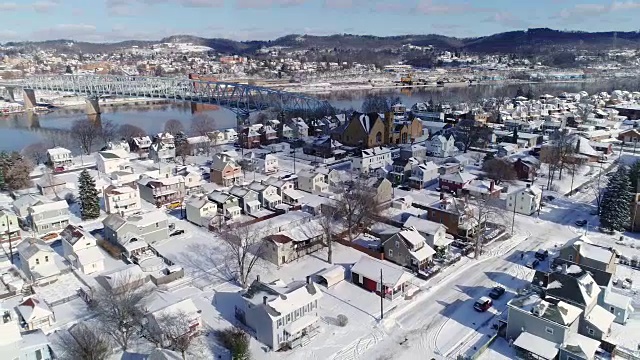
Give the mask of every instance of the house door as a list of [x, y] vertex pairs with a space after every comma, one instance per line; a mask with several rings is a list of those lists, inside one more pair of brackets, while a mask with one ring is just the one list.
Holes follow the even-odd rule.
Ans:
[[282, 264], [286, 263], [286, 259], [285, 256], [282, 256], [281, 261]]

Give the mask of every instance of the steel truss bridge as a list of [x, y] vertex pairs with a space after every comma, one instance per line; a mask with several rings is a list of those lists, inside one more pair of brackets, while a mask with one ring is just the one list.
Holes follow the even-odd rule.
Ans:
[[328, 115], [333, 112], [332, 106], [326, 101], [319, 100], [305, 95], [276, 90], [268, 88], [227, 82], [211, 82], [198, 80], [155, 77], [106, 75], [57, 75], [55, 76], [35, 76], [20, 81], [0, 84], [8, 87], [73, 93], [90, 97], [96, 97], [107, 95], [122, 97], [138, 97], [185, 101], [216, 105], [229, 109], [241, 117], [246, 117], [251, 112], [271, 109], [298, 114], [303, 117], [305, 114]]

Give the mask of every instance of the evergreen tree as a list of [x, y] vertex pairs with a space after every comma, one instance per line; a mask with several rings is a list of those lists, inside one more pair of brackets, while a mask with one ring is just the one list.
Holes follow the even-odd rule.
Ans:
[[610, 231], [621, 231], [630, 223], [630, 204], [632, 199], [631, 184], [626, 168], [622, 166], [610, 177], [607, 186], [603, 195], [601, 208], [600, 219], [601, 227]]
[[631, 184], [631, 191], [635, 193], [636, 192], [638, 192], [638, 184], [640, 177], [640, 160], [637, 160], [631, 167], [629, 172], [629, 176]]
[[511, 142], [514, 144], [517, 144], [518, 142], [518, 129], [516, 126], [513, 131], [512, 140]]
[[98, 218], [100, 214], [100, 207], [98, 195], [94, 179], [92, 178], [87, 170], [83, 170], [79, 177], [79, 194], [81, 210], [81, 216], [83, 220], [94, 219]]

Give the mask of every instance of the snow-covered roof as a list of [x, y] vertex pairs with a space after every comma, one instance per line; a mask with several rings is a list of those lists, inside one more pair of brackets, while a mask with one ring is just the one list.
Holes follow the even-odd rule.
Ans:
[[27, 260], [42, 251], [42, 252], [53, 253], [54, 251], [50, 246], [40, 239], [32, 238], [27, 238], [21, 242], [18, 246], [18, 252], [21, 259]]
[[58, 210], [68, 209], [68, 203], [64, 200], [55, 201], [51, 202], [35, 204], [30, 206], [30, 214], [37, 214], [43, 212]]
[[104, 256], [100, 249], [96, 246], [92, 246], [87, 248], [76, 251], [75, 252], [79, 262], [83, 265], [91, 264], [99, 261], [104, 260]]
[[167, 221], [168, 218], [165, 212], [160, 210], [155, 210], [148, 212], [130, 216], [126, 218], [126, 221], [135, 225], [139, 227], [145, 227], [152, 224], [160, 222]]
[[53, 315], [52, 310], [46, 302], [36, 295], [32, 295], [21, 302], [17, 307], [18, 311], [22, 317], [26, 322], [30, 322], [34, 320], [44, 318]]
[[71, 154], [71, 151], [67, 149], [62, 147], [56, 146], [56, 147], [48, 149], [47, 152], [50, 156], [61, 155]]
[[567, 339], [562, 343], [561, 348], [566, 351], [580, 356], [583, 353], [582, 358], [590, 359], [594, 358], [596, 352], [600, 345], [599, 341], [595, 340], [579, 334], [576, 332], [569, 332]]
[[541, 298], [536, 294], [529, 294], [512, 299], [508, 303], [509, 306], [517, 308], [523, 311], [563, 326], [568, 326], [574, 323], [582, 313], [582, 309], [563, 301], [559, 301], [556, 303], [549, 302]]
[[276, 318], [282, 315], [288, 314], [304, 306], [322, 298], [322, 293], [316, 284], [312, 282], [309, 283], [297, 282], [286, 284], [280, 280], [269, 283], [265, 283], [256, 279], [242, 295], [248, 301], [256, 305], [264, 305], [264, 298], [266, 297], [267, 312], [271, 317]]
[[520, 348], [537, 355], [545, 359], [552, 359], [556, 358], [558, 351], [558, 344], [527, 332], [523, 331], [514, 342], [513, 345]]
[[436, 234], [438, 230], [447, 228], [442, 224], [431, 221], [414, 216], [409, 216], [409, 217], [402, 226], [409, 227], [413, 227], [418, 231], [422, 233], [432, 235]]
[[470, 181], [476, 179], [476, 176], [470, 173], [464, 172], [456, 172], [458, 173], [454, 173], [441, 176], [440, 179], [460, 184], [469, 182]]
[[581, 256], [603, 263], [608, 264], [615, 256], [614, 252], [609, 249], [583, 242], [574, 244], [579, 248], [579, 252]]
[[146, 275], [138, 265], [134, 264], [129, 264], [125, 266], [102, 274], [101, 277], [103, 277], [109, 286], [113, 289], [121, 287], [137, 281], [146, 277]]
[[600, 331], [604, 333], [608, 332], [616, 316], [612, 313], [606, 310], [600, 305], [595, 305], [592, 309], [585, 317], [586, 320], [594, 326]]
[[401, 230], [398, 234], [400, 236], [413, 246], [416, 247], [421, 246], [419, 245], [424, 244], [425, 240], [423, 236], [414, 228], [413, 227], [409, 227]]
[[389, 263], [373, 259], [367, 256], [362, 256], [360, 260], [353, 265], [351, 269], [351, 273], [356, 273], [367, 278], [379, 282], [381, 271], [384, 285], [391, 288], [394, 288], [401, 284], [411, 280], [411, 275], [400, 267]]

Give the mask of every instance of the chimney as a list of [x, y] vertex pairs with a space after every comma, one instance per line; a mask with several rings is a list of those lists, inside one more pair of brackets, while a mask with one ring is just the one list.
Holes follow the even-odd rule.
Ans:
[[562, 274], [567, 274], [568, 272], [568, 268], [566, 263], [564, 264], [562, 264]]
[[592, 296], [593, 288], [593, 283], [591, 282], [585, 284], [585, 288], [589, 296]]
[[310, 284], [310, 276], [306, 276], [306, 283], [309, 284]]
[[526, 186], [526, 188], [530, 188], [530, 185], [532, 184], [527, 183]]
[[490, 182], [490, 188], [489, 186], [490, 193], [493, 193], [495, 186], [495, 182], [496, 181], [492, 180]]
[[445, 196], [443, 192], [441, 192], [440, 195], [440, 200], [444, 200]]
[[267, 296], [263, 296], [263, 304], [266, 305], [267, 303], [268, 296], [267, 298]]
[[256, 275], [256, 281], [260, 282], [260, 275]]

